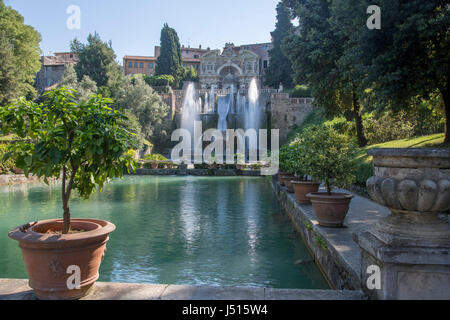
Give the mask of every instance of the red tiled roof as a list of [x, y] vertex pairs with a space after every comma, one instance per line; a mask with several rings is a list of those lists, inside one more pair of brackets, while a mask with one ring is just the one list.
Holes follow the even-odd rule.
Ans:
[[196, 62], [200, 63], [201, 61], [200, 59], [190, 58], [183, 58], [183, 60], [182, 58], [183, 62]]
[[156, 61], [157, 59], [156, 57], [142, 56], [124, 56], [124, 59], [127, 60], [143, 60], [152, 61]]

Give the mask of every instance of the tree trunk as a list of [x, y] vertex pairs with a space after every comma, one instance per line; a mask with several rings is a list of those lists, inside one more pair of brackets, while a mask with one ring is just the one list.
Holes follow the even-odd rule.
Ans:
[[63, 219], [63, 225], [62, 234], [68, 234], [70, 230], [70, 209], [68, 205], [68, 201], [67, 199], [63, 199], [63, 208], [64, 212]]
[[358, 144], [361, 148], [367, 145], [367, 139], [365, 138], [362, 119], [361, 113], [361, 109], [355, 92], [356, 91], [352, 90], [353, 106], [353, 111], [355, 119], [356, 125]]
[[441, 91], [444, 103], [445, 124], [445, 135], [444, 144], [450, 144], [450, 90], [449, 85], [447, 85], [446, 90]]

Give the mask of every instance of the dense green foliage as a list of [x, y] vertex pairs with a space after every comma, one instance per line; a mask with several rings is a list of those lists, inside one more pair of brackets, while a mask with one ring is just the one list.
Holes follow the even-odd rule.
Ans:
[[122, 109], [128, 111], [136, 117], [140, 124], [142, 132], [145, 138], [151, 141], [156, 145], [164, 144], [168, 140], [169, 134], [169, 129], [164, 121], [169, 111], [169, 107], [163, 102], [161, 96], [148, 85], [146, 83], [142, 75], [133, 76], [126, 77], [119, 89], [117, 94], [114, 98], [115, 102], [113, 106], [117, 109]]
[[13, 171], [14, 165], [14, 161], [11, 159], [6, 159], [4, 160], [5, 155], [9, 152], [6, 144], [0, 144], [0, 174], [6, 174]]
[[[382, 102], [385, 108], [392, 108], [396, 110], [409, 108], [417, 97], [429, 99], [430, 95], [440, 93], [445, 112], [444, 117], [446, 121], [446, 142], [450, 143], [450, 53], [450, 3], [446, 0], [435, 0], [431, 1], [415, 0], [406, 1], [396, 0], [381, 0], [377, 3], [382, 9], [382, 28], [374, 32], [366, 28], [356, 29], [349, 36], [354, 39], [348, 54], [347, 64], [354, 64], [359, 74], [368, 75], [364, 80], [364, 84], [373, 90], [372, 94], [375, 100]], [[336, 6], [343, 5], [346, 11], [355, 10], [345, 0], [339, 0]], [[369, 1], [356, 1], [367, 6]]]
[[163, 87], [168, 86], [173, 87], [175, 82], [175, 78], [171, 75], [163, 75], [155, 76], [157, 75], [153, 76], [145, 76], [144, 79], [146, 83], [152, 87]]
[[14, 133], [21, 138], [30, 138], [32, 142], [19, 142], [8, 147], [10, 152], [5, 158], [12, 158], [18, 168], [22, 168], [27, 176], [30, 172], [38, 177], [43, 177], [47, 183], [49, 178], [62, 178], [62, 197], [64, 212], [64, 222], [63, 233], [67, 234], [70, 229], [70, 213], [69, 202], [72, 190], [77, 190], [82, 197], [89, 198], [97, 186], [102, 190], [104, 184], [111, 178], [121, 178], [125, 172], [133, 168], [133, 161], [127, 151], [137, 148], [134, 134], [128, 129], [125, 115], [118, 111], [112, 109], [107, 105], [113, 101], [99, 96], [95, 96], [87, 102], [77, 102], [75, 96], [65, 88], [60, 88], [45, 94], [45, 101], [39, 105], [33, 102], [23, 99], [0, 109], [0, 131], [5, 134]]
[[3, 106], [15, 99], [26, 95], [35, 93], [34, 85], [35, 75], [41, 69], [40, 55], [41, 51], [39, 45], [41, 38], [40, 34], [32, 27], [24, 24], [24, 18], [15, 10], [8, 6], [4, 5], [3, 0], [0, 0], [0, 106]]
[[305, 85], [296, 85], [295, 87], [287, 91], [289, 94], [291, 98], [310, 98], [312, 97], [311, 90]]
[[75, 90], [74, 96], [80, 101], [85, 101], [89, 100], [93, 95], [97, 93], [97, 86], [95, 82], [87, 75], [83, 75], [81, 81], [78, 81], [74, 66], [71, 64], [67, 64], [64, 71], [63, 75], [59, 83], [58, 87], [64, 87], [70, 89]]
[[158, 154], [151, 154], [146, 156], [145, 155], [145, 160], [152, 161], [167, 161], [168, 159], [163, 156], [164, 155]]
[[282, 43], [284, 39], [294, 33], [294, 26], [292, 25], [290, 13], [288, 9], [281, 1], [277, 6], [277, 18], [276, 29], [271, 34], [273, 41], [273, 48], [269, 51], [270, 63], [265, 72], [265, 85], [275, 88], [279, 87], [280, 83], [286, 88], [291, 88], [293, 85], [292, 73], [293, 74], [291, 63], [282, 50]]
[[362, 117], [363, 112], [373, 112], [375, 106], [378, 116], [389, 110], [396, 112], [400, 110], [414, 113], [418, 103], [435, 99], [438, 94], [441, 103], [432, 103], [446, 120], [446, 142], [450, 141], [448, 120], [450, 116], [449, 54], [450, 50], [450, 4], [444, 0], [429, 1], [415, 0], [408, 1], [396, 0], [380, 0], [376, 4], [381, 7], [381, 29], [371, 30], [365, 26], [369, 16], [366, 12], [368, 7], [375, 4], [368, 0], [285, 0], [293, 15], [299, 19], [300, 23], [297, 33], [287, 38], [283, 45], [283, 50], [291, 60], [298, 83], [306, 83], [311, 89], [317, 104], [325, 108], [327, 116], [344, 115], [355, 120], [358, 142], [360, 146], [365, 145], [366, 137]]
[[188, 68], [189, 67], [184, 68], [183, 82], [184, 81], [193, 82], [197, 82], [199, 81], [199, 77], [196, 71], [192, 65]]
[[178, 87], [180, 81], [184, 75], [184, 71], [182, 65], [182, 60], [181, 47], [178, 36], [175, 30], [167, 25], [169, 24], [164, 24], [164, 27], [162, 28], [160, 41], [161, 49], [160, 55], [157, 60], [156, 69], [156, 75], [170, 75], [174, 77], [175, 81], [175, 86]]
[[107, 43], [102, 41], [100, 37], [97, 33], [89, 34], [87, 40], [87, 44], [84, 44], [75, 39], [71, 42], [71, 50], [78, 55], [79, 61], [76, 65], [75, 70], [79, 81], [82, 80], [84, 76], [88, 76], [96, 83], [97, 87], [107, 86], [109, 80], [117, 77], [119, 72], [117, 64], [115, 61], [116, 57], [111, 42]]
[[358, 142], [361, 147], [367, 144], [363, 130], [361, 115], [361, 92], [365, 89], [360, 86], [361, 76], [355, 73], [351, 67], [344, 68], [340, 60], [345, 54], [348, 44], [346, 40], [347, 34], [354, 26], [345, 24], [333, 25], [333, 9], [332, 2], [325, 0], [294, 0], [288, 2], [294, 16], [300, 19], [300, 26], [297, 32], [286, 39], [283, 44], [283, 50], [290, 59], [294, 70], [297, 83], [304, 83], [308, 85], [315, 100], [316, 104], [324, 108], [328, 116], [335, 116], [351, 110], [357, 129]]
[[347, 136], [340, 134], [331, 127], [322, 125], [323, 126], [313, 126], [305, 130], [292, 145], [299, 145], [301, 158], [299, 164], [304, 174], [311, 176], [313, 180], [320, 181], [324, 181], [328, 191], [330, 193], [332, 187], [343, 187], [354, 182], [355, 178], [354, 172], [355, 166], [355, 157], [356, 147]]

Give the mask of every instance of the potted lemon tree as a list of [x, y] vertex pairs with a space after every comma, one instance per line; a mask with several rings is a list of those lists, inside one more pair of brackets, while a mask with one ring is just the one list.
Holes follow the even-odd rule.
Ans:
[[303, 132], [302, 139], [302, 145], [307, 151], [303, 156], [303, 162], [306, 171], [315, 181], [324, 181], [327, 192], [313, 192], [306, 195], [312, 203], [320, 225], [330, 227], [341, 227], [348, 212], [351, 199], [353, 195], [344, 193], [332, 192], [334, 187], [344, 187], [355, 180], [354, 171], [355, 166], [354, 159], [356, 147], [348, 137], [339, 133], [333, 128], [323, 125], [311, 127]]
[[311, 159], [308, 155], [310, 151], [308, 149], [307, 144], [304, 143], [304, 135], [301, 135], [291, 143], [292, 156], [291, 165], [292, 169], [295, 173], [297, 178], [291, 181], [292, 188], [294, 193], [295, 193], [296, 201], [301, 204], [309, 204], [310, 202], [309, 198], [306, 195], [310, 193], [318, 192], [321, 183], [317, 181], [311, 180], [308, 171], [308, 166]]
[[280, 170], [277, 175], [278, 178], [281, 186], [286, 186], [286, 180], [290, 178], [295, 177], [294, 176], [291, 165], [291, 161], [292, 153], [289, 145], [285, 145], [279, 149], [279, 164]]
[[[106, 182], [112, 178], [121, 178], [126, 171], [134, 170], [134, 160], [128, 151], [137, 148], [136, 136], [128, 130], [126, 115], [107, 106], [112, 101], [101, 96], [94, 96], [87, 102], [79, 103], [75, 100], [73, 92], [61, 87], [44, 95], [44, 102], [39, 105], [33, 102], [22, 99], [15, 103], [0, 108], [0, 128], [3, 134], [13, 133], [32, 142], [19, 142], [10, 146], [9, 153], [4, 157], [14, 160], [16, 166], [24, 170], [25, 175], [33, 174], [48, 183], [50, 179], [59, 179], [61, 183], [61, 192], [63, 219], [48, 220], [29, 223], [9, 231], [9, 237], [18, 241], [29, 276], [29, 284], [34, 290], [37, 297], [41, 299], [77, 299], [85, 295], [99, 277], [98, 271], [105, 252], [110, 233], [115, 230], [115, 226], [107, 221], [92, 219], [72, 219], [69, 203], [72, 192], [76, 190], [84, 198], [89, 198], [97, 187], [101, 190]], [[68, 287], [69, 268], [78, 268], [80, 280], [76, 287]]]

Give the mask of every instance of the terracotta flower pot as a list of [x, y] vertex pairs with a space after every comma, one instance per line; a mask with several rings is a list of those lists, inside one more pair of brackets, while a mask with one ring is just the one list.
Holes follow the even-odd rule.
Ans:
[[310, 193], [306, 196], [311, 200], [313, 208], [319, 221], [319, 225], [327, 227], [342, 227], [344, 221], [349, 209], [350, 202], [353, 197], [353, 195], [341, 193], [331, 193], [331, 196], [327, 193]]
[[152, 165], [152, 169], [158, 169], [159, 165], [159, 163], [155, 162], [154, 162], [150, 165]]
[[309, 198], [308, 199], [307, 194], [312, 193], [317, 193], [319, 189], [320, 185], [320, 183], [312, 181], [293, 181], [292, 184], [295, 194], [297, 202], [301, 204], [310, 204], [311, 202]]
[[291, 174], [285, 174], [283, 175], [279, 175], [280, 185], [282, 186], [286, 186], [286, 179], [292, 178], [295, 176]]
[[288, 193], [294, 193], [294, 190], [292, 182], [295, 181], [302, 181], [303, 178], [299, 177], [290, 177], [292, 178], [288, 178], [284, 180], [287, 190]]
[[[98, 271], [106, 250], [106, 244], [109, 239], [109, 233], [115, 230], [115, 225], [106, 221], [91, 219], [71, 219], [72, 230], [82, 230], [86, 232], [65, 235], [46, 233], [50, 231], [62, 231], [62, 220], [49, 220], [41, 221], [34, 225], [19, 227], [9, 232], [9, 237], [18, 241], [29, 276], [29, 285], [34, 291], [37, 298], [47, 300], [74, 300], [84, 297], [99, 277]], [[80, 289], [69, 290], [68, 281], [74, 272], [68, 273], [69, 266], [78, 266], [80, 270]]]
[[277, 173], [277, 177], [280, 182], [281, 185], [284, 186], [284, 182], [281, 181], [281, 176], [285, 176], [290, 174], [287, 172], [281, 171]]

